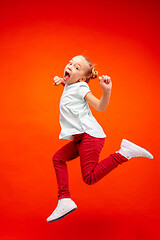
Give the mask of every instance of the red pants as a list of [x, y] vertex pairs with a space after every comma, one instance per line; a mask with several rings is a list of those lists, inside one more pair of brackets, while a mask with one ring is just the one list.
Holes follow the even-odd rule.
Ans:
[[100, 154], [104, 144], [106, 138], [96, 138], [91, 136], [86, 133], [81, 133], [83, 134], [78, 134], [74, 135], [74, 139], [64, 146], [58, 151], [57, 151], [53, 157], [53, 162], [56, 174], [58, 186], [58, 199], [65, 198], [70, 198], [70, 195], [68, 183], [68, 174], [66, 162], [67, 162], [80, 156], [80, 160], [81, 166], [82, 176], [85, 183], [91, 185], [97, 182], [120, 164], [124, 162], [129, 161], [125, 157], [118, 153], [111, 154], [111, 155], [98, 163]]

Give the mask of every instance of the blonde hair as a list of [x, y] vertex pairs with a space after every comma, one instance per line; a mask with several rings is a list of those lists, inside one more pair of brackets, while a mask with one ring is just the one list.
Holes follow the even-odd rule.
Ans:
[[97, 78], [98, 74], [98, 72], [93, 65], [89, 59], [85, 56], [83, 55], [79, 55], [81, 56], [88, 62], [89, 66], [88, 71], [86, 73], [86, 80], [87, 84], [90, 80], [90, 79], [94, 79]]

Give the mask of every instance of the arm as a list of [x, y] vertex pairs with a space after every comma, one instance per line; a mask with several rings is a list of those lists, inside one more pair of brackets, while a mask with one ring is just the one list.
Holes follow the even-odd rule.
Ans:
[[57, 76], [54, 77], [54, 81], [53, 85], [56, 86], [60, 85], [61, 83], [64, 87], [65, 86], [63, 78], [61, 78]]
[[110, 77], [102, 75], [102, 77], [99, 77], [99, 81], [102, 88], [103, 92], [102, 96], [100, 100], [94, 96], [91, 92], [88, 92], [85, 97], [85, 100], [93, 107], [98, 111], [103, 112], [105, 110], [109, 103], [110, 97], [111, 92], [112, 84]]

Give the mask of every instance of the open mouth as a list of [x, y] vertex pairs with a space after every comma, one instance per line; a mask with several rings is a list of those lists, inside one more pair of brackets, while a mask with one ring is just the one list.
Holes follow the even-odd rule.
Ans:
[[62, 78], [66, 81], [70, 78], [70, 74], [66, 71], [65, 70], [64, 78]]

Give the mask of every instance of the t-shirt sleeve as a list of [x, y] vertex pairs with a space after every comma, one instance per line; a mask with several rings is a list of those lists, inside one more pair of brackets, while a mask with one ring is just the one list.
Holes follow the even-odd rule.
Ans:
[[87, 83], [83, 82], [85, 83], [82, 83], [79, 87], [79, 94], [82, 99], [84, 98], [87, 93], [91, 91]]

